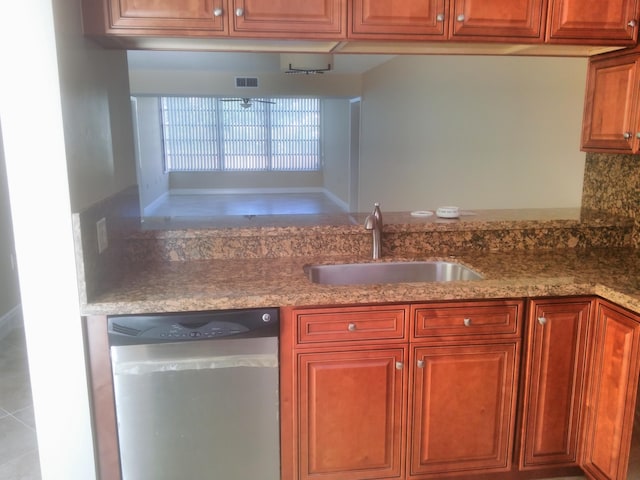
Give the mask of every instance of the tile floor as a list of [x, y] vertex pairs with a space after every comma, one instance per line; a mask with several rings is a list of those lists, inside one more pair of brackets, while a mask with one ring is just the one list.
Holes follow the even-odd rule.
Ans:
[[6, 336], [0, 338], [0, 480], [37, 480], [41, 478], [39, 465], [37, 441], [33, 410], [24, 332], [22, 327], [12, 329]]

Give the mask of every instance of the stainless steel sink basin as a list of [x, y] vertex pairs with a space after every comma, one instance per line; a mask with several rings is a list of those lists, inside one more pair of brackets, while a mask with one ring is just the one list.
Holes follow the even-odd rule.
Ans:
[[306, 265], [304, 270], [312, 282], [320, 284], [340, 285], [363, 284], [400, 283], [407, 282], [442, 282], [480, 280], [482, 276], [473, 270], [459, 263], [443, 261], [412, 261], [407, 262], [354, 263], [348, 264]]

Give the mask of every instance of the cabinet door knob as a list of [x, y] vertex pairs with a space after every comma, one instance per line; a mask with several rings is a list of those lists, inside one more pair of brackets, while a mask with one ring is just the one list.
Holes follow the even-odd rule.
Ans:
[[356, 331], [356, 324], [352, 323], [349, 323], [348, 326], [348, 330], [352, 332], [355, 331]]
[[222, 8], [215, 8], [213, 12], [213, 15], [216, 17], [218, 17], [222, 16], [223, 12]]
[[467, 327], [471, 326], [472, 320], [469, 318], [464, 318], [463, 321], [465, 327]]
[[420, 368], [424, 368], [425, 364], [425, 361], [423, 360], [418, 360], [417, 363], [417, 367]]
[[628, 26], [633, 28], [637, 26], [637, 22], [634, 18], [633, 20], [629, 21], [627, 25], [628, 25]]
[[444, 13], [439, 13], [438, 15], [437, 13], [436, 20], [438, 22], [443, 22], [445, 18], [445, 17]]
[[538, 321], [540, 325], [545, 325], [547, 321], [548, 320], [544, 317], [538, 317]]
[[403, 362], [397, 362], [396, 361], [395, 366], [397, 370], [402, 370], [404, 365], [403, 366]]
[[632, 136], [631, 132], [624, 132], [623, 137], [627, 140], [631, 138]]
[[456, 19], [459, 22], [463, 22], [465, 19], [465, 15], [463, 14], [459, 14]]
[[235, 15], [238, 17], [240, 17], [244, 15], [244, 11], [243, 8], [237, 8], [235, 11]]

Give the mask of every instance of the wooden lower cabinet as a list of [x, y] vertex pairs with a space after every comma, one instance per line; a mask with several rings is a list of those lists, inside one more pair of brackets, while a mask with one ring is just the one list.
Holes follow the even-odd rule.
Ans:
[[[640, 316], [596, 297], [564, 297], [527, 300], [506, 300], [310, 308], [283, 308], [281, 323], [281, 455], [283, 480], [424, 480], [447, 479], [515, 480], [575, 475], [582, 469], [590, 480], [626, 480], [640, 365]], [[489, 333], [490, 324], [497, 332]]]
[[636, 395], [640, 370], [640, 318], [614, 305], [600, 301], [597, 306], [594, 325], [594, 338], [591, 356], [589, 389], [585, 406], [586, 414], [585, 450], [582, 467], [591, 480], [626, 480], [636, 400]]
[[511, 454], [513, 447], [517, 391], [519, 339], [505, 343], [452, 346], [412, 346], [412, 375], [411, 380], [409, 449], [410, 469], [407, 478], [440, 478], [444, 475], [483, 473], [507, 471], [511, 470]]
[[582, 407], [584, 400], [587, 349], [589, 338], [590, 316], [593, 309], [593, 300], [578, 298], [574, 299], [535, 299], [530, 301], [526, 334], [526, 349], [523, 367], [523, 426], [521, 434], [520, 469], [525, 470], [544, 468], [552, 466], [577, 466], [579, 461], [578, 450], [581, 431]]
[[406, 345], [395, 348], [368, 348], [343, 352], [302, 353], [298, 355], [299, 377], [300, 479], [326, 478], [337, 479], [364, 479], [399, 478], [403, 470], [403, 450], [406, 380]]

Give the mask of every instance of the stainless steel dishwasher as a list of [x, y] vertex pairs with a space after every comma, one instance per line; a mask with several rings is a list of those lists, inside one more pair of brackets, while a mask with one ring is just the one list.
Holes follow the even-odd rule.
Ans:
[[109, 316], [108, 323], [122, 476], [124, 480], [280, 480], [278, 380], [278, 347], [279, 313], [277, 309], [252, 309], [180, 314]]

